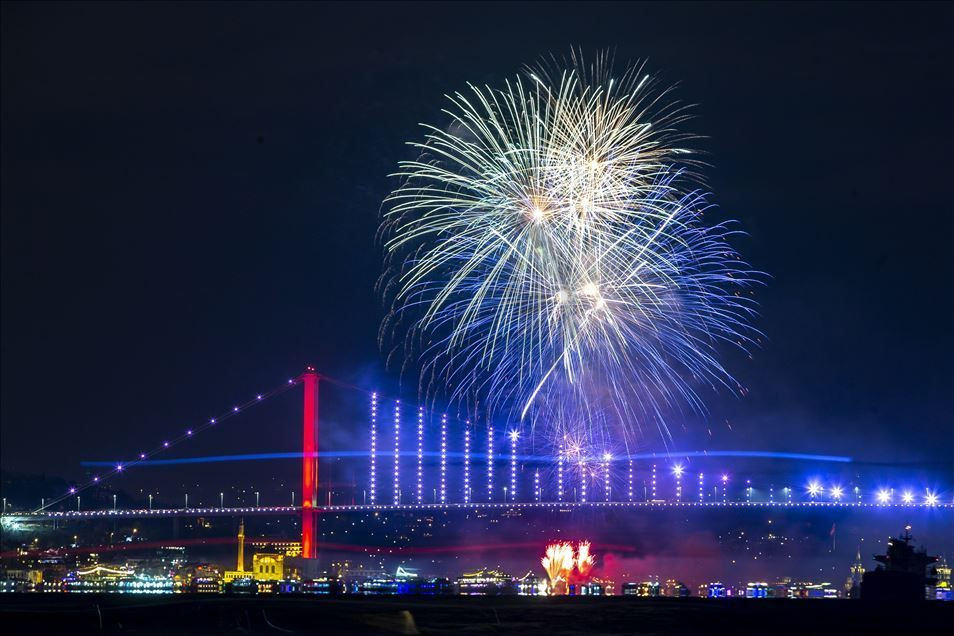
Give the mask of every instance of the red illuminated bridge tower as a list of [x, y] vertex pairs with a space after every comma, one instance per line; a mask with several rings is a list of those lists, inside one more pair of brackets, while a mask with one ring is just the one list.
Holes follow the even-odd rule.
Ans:
[[302, 530], [301, 541], [302, 557], [306, 559], [317, 559], [317, 536], [318, 522], [316, 509], [318, 502], [318, 470], [319, 466], [317, 454], [318, 446], [318, 375], [314, 367], [308, 366], [300, 378], [304, 387], [303, 420], [303, 461], [302, 484]]

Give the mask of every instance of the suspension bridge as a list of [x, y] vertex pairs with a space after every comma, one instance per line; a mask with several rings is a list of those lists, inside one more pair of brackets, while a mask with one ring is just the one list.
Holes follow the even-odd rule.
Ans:
[[[376, 392], [369, 392], [368, 449], [359, 451], [332, 452], [318, 450], [320, 380], [332, 380], [309, 366], [298, 377], [156, 445], [126, 462], [87, 462], [108, 470], [31, 510], [9, 510], [3, 501], [3, 523], [196, 517], [294, 516], [300, 519], [302, 557], [317, 559], [318, 516], [331, 513], [395, 513], [411, 511], [596, 510], [626, 510], [761, 509], [776, 510], [821, 509], [954, 510], [954, 500], [929, 487], [846, 484], [816, 479], [784, 486], [754, 486], [750, 479], [736, 485], [728, 474], [691, 472], [677, 460], [688, 458], [748, 457], [848, 464], [850, 457], [752, 451], [673, 452], [669, 455], [597, 452], [565, 444], [553, 455], [526, 454], [519, 428], [496, 432], [490, 424], [477, 440], [478, 429], [467, 421], [453, 431], [448, 416], [391, 400], [386, 403]], [[80, 493], [138, 466], [189, 464], [221, 458], [161, 458], [171, 449], [272, 397], [302, 386], [302, 443], [300, 451], [237, 456], [241, 459], [294, 458], [301, 460], [301, 501], [296, 505], [256, 505], [226, 506], [222, 496], [218, 506], [189, 506], [187, 495], [182, 507], [157, 506], [119, 508], [114, 496], [112, 507], [81, 510]], [[367, 462], [366, 487], [359, 503], [320, 502], [318, 495], [320, 458], [345, 456]], [[425, 475], [433, 477], [432, 488], [424, 489]], [[436, 429], [436, 440], [428, 439], [428, 429]], [[427, 501], [425, 490], [432, 490], [432, 500]], [[75, 509], [67, 509], [75, 497]]]

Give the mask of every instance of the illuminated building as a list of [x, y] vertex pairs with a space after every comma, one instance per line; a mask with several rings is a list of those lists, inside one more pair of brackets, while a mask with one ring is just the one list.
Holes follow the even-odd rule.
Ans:
[[326, 595], [338, 595], [345, 591], [344, 587], [338, 579], [326, 577], [318, 578], [302, 582], [299, 588], [300, 592], [305, 594]]
[[935, 569], [937, 581], [935, 587], [935, 596], [936, 600], [954, 601], [954, 589], [952, 589], [952, 568], [948, 564], [945, 557], [941, 556]]
[[475, 572], [463, 574], [456, 582], [460, 595], [468, 596], [479, 595], [490, 596], [516, 594], [517, 590], [513, 577], [497, 570], [482, 569]]
[[860, 598], [860, 585], [865, 571], [860, 552], [860, 546], [859, 544], [855, 563], [851, 566], [849, 575], [845, 584], [845, 596], [848, 598]]
[[526, 573], [523, 577], [518, 578], [515, 582], [517, 590], [517, 594], [521, 596], [545, 596], [547, 593], [547, 581], [539, 577], [531, 571]]
[[769, 585], [765, 582], [749, 582], [746, 584], [745, 595], [746, 598], [769, 598]]
[[249, 574], [245, 572], [244, 561], [244, 544], [245, 540], [244, 527], [244, 518], [240, 522], [237, 538], [237, 552], [236, 569], [232, 571], [225, 571], [223, 577], [224, 582], [229, 583], [241, 578], [250, 578]]
[[115, 568], [103, 565], [96, 565], [88, 569], [79, 569], [67, 575], [63, 580], [63, 587], [66, 592], [83, 593], [115, 591], [117, 583], [125, 579], [132, 579], [136, 573], [124, 567]]
[[222, 580], [215, 577], [207, 576], [194, 578], [186, 589], [194, 594], [217, 594], [222, 591]]
[[284, 555], [275, 553], [255, 553], [253, 557], [252, 575], [256, 581], [281, 581], [284, 577]]
[[379, 567], [367, 567], [362, 564], [352, 564], [349, 560], [344, 562], [332, 563], [329, 571], [335, 574], [334, 578], [338, 579], [347, 587], [357, 589], [357, 584], [361, 581], [374, 578], [387, 578], [387, 573]]
[[662, 595], [667, 597], [684, 598], [690, 596], [690, 591], [688, 587], [680, 581], [672, 579], [668, 579], [665, 583], [662, 591]]
[[799, 582], [788, 585], [787, 590], [787, 597], [795, 599], [806, 599], [839, 598], [838, 590], [828, 582], [821, 583], [803, 582]]
[[194, 567], [189, 568], [175, 576], [176, 587], [184, 591], [194, 593], [219, 593], [222, 589], [222, 579], [216, 568], [206, 565], [198, 565]]
[[301, 555], [301, 545], [299, 541], [284, 541], [262, 540], [252, 540], [246, 542], [249, 547], [255, 548], [262, 552], [277, 552], [282, 554], [286, 557], [296, 557]]
[[644, 582], [627, 582], [622, 584], [621, 593], [625, 596], [650, 597], [656, 597], [660, 596], [661, 589], [658, 581], [648, 581]]
[[700, 586], [700, 596], [707, 598], [726, 598], [727, 593], [726, 586], [720, 582], [712, 582]]

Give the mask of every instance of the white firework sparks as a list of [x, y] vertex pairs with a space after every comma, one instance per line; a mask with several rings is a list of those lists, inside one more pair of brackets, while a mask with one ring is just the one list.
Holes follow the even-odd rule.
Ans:
[[490, 417], [529, 419], [533, 425], [544, 424], [555, 440], [569, 433], [587, 446], [622, 440], [629, 444], [648, 421], [666, 434], [664, 412], [681, 404], [703, 409], [695, 388], [699, 384], [737, 386], [715, 355], [719, 341], [747, 346], [754, 332], [747, 326], [754, 308], [747, 289], [759, 278], [727, 243], [733, 231], [723, 223], [706, 227], [701, 216], [708, 205], [691, 174], [687, 136], [673, 130], [686, 116], [679, 104], [668, 104], [656, 81], [637, 66], [614, 78], [603, 58], [589, 69], [577, 64], [561, 72], [539, 70], [507, 82], [502, 90], [476, 86], [448, 97], [448, 128], [428, 127], [424, 140], [413, 144], [420, 158], [400, 163], [402, 184], [388, 197], [381, 230], [389, 264], [382, 282], [394, 308], [382, 326], [382, 335], [403, 334], [421, 371], [422, 389], [432, 395], [447, 386], [450, 400], [482, 404]]

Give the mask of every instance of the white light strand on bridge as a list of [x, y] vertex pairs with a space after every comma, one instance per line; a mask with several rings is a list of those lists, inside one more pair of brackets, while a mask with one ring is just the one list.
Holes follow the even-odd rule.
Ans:
[[584, 460], [580, 458], [579, 465], [580, 469], [581, 487], [581, 494], [580, 501], [585, 504], [587, 500], [587, 481], [586, 468]]
[[634, 496], [633, 487], [633, 460], [629, 458], [628, 477], [628, 499], [630, 502], [633, 501]]
[[562, 447], [559, 450], [557, 476], [557, 498], [559, 502], [563, 502], [564, 490], [564, 451]]
[[103, 475], [95, 475], [84, 484], [71, 486], [63, 495], [42, 503], [40, 508], [33, 512], [38, 513], [44, 510], [80, 493], [93, 486], [101, 485], [110, 479], [175, 446], [220, 423], [236, 416], [253, 406], [285, 392], [300, 383], [300, 378], [292, 378], [272, 390], [258, 394], [254, 398], [233, 407], [223, 413], [193, 427], [186, 429], [181, 435], [165, 440], [151, 450], [142, 452], [135, 458], [129, 461], [119, 461], [113, 468]]
[[419, 407], [418, 412], [417, 441], [417, 463], [416, 500], [418, 504], [423, 504], [423, 451], [424, 423], [424, 412], [422, 407]]
[[447, 417], [445, 413], [441, 419], [441, 424], [440, 441], [441, 445], [440, 450], [440, 500], [441, 504], [446, 504], [446, 481], [447, 459]]
[[519, 432], [515, 430], [510, 432], [510, 489], [511, 493], [510, 498], [511, 501], [516, 501], [517, 495], [517, 442], [519, 438]]
[[464, 433], [464, 464], [463, 468], [464, 472], [463, 487], [463, 497], [465, 503], [470, 503], [470, 422], [469, 419], [466, 423]]
[[394, 505], [400, 505], [400, 485], [399, 481], [400, 473], [399, 467], [400, 445], [400, 401], [395, 402], [393, 421], [394, 437], [394, 454], [393, 458], [394, 462], [393, 469], [393, 495]]
[[372, 393], [371, 400], [371, 420], [370, 443], [370, 482], [369, 486], [370, 496], [370, 503], [375, 506], [376, 502], [376, 465], [377, 443], [377, 393]]
[[673, 469], [676, 479], [676, 498], [677, 502], [682, 500], [682, 483], [681, 479], [683, 470], [682, 466], [677, 464]]
[[487, 442], [488, 446], [487, 457], [487, 497], [488, 501], [493, 501], [493, 461], [494, 463], [493, 452], [494, 438], [492, 425], [488, 425], [488, 438]]
[[604, 476], [603, 474], [604, 482], [604, 501], [610, 501], [611, 494], [610, 479], [610, 463], [611, 457], [609, 453], [604, 454], [603, 468]]

